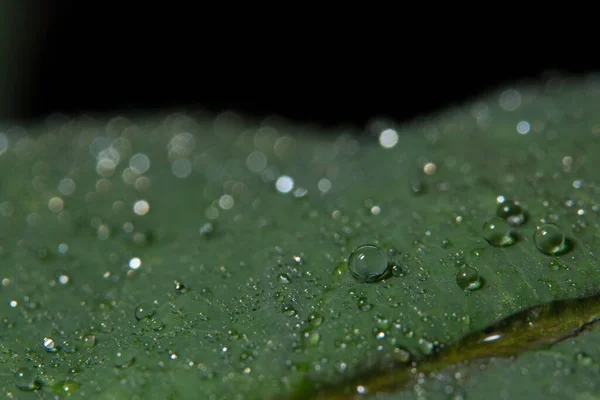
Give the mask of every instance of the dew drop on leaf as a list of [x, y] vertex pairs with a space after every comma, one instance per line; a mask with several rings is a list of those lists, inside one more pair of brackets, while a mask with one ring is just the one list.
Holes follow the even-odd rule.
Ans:
[[472, 291], [480, 289], [482, 285], [480, 276], [477, 270], [471, 267], [466, 266], [459, 271], [456, 278], [456, 282], [462, 290]]
[[95, 346], [96, 344], [96, 337], [95, 335], [90, 333], [83, 336], [82, 340], [84, 348], [85, 347], [86, 347], [90, 348]]
[[409, 362], [411, 358], [411, 354], [405, 349], [401, 347], [397, 347], [395, 348], [394, 349], [394, 358], [400, 362], [403, 363], [407, 363]]
[[296, 310], [292, 307], [287, 305], [282, 308], [282, 312], [287, 316], [292, 316], [296, 315]]
[[404, 265], [394, 264], [392, 267], [391, 272], [392, 270], [392, 275], [397, 277], [404, 276], [404, 271], [406, 268], [406, 266]]
[[64, 340], [62, 346], [62, 350], [67, 353], [73, 353], [77, 350], [76, 346], [74, 342], [69, 340]]
[[443, 239], [441, 242], [441, 244], [442, 248], [446, 249], [447, 248], [452, 247], [452, 242], [448, 239]]
[[498, 205], [496, 213], [497, 217], [501, 218], [507, 221], [510, 225], [515, 226], [522, 225], [526, 221], [526, 217], [524, 212], [521, 206], [516, 201], [506, 200]]
[[53, 338], [47, 337], [46, 336], [43, 340], [43, 345], [44, 349], [48, 352], [56, 352], [58, 349], [56, 345], [56, 343]]
[[289, 284], [291, 281], [290, 277], [286, 274], [282, 273], [279, 273], [277, 277], [279, 281], [280, 282], [284, 284]]
[[482, 228], [482, 234], [486, 241], [491, 245], [500, 247], [509, 246], [515, 243], [515, 239], [511, 232], [510, 226], [508, 222], [501, 218], [497, 217], [492, 217], [485, 222]]
[[142, 303], [137, 306], [134, 313], [136, 320], [140, 321], [141, 320], [146, 318], [150, 318], [154, 315], [155, 311], [155, 308], [150, 304]]
[[370, 303], [369, 303], [367, 298], [365, 297], [361, 297], [357, 300], [357, 304], [360, 311], [368, 311], [372, 309], [373, 305]]
[[36, 376], [33, 370], [29, 368], [19, 368], [15, 373], [16, 380], [15, 384], [18, 389], [25, 391], [32, 391], [40, 389], [40, 385], [36, 378]]
[[132, 365], [135, 361], [134, 353], [132, 349], [127, 349], [127, 348], [117, 352], [115, 357], [114, 360], [114, 365], [118, 368], [126, 368]]
[[565, 235], [561, 227], [552, 223], [547, 223], [538, 227], [533, 237], [535, 245], [540, 252], [549, 255], [557, 255], [566, 249], [566, 240]]
[[58, 394], [65, 395], [70, 395], [74, 393], [79, 387], [79, 384], [75, 382], [69, 381], [60, 381], [58, 382], [52, 386], [52, 391]]
[[377, 246], [369, 244], [358, 246], [351, 254], [348, 263], [350, 272], [355, 279], [360, 282], [374, 282], [381, 278], [385, 273], [388, 266], [386, 257], [383, 253]]
[[584, 352], [581, 352], [577, 354], [575, 358], [576, 358], [577, 363], [583, 366], [589, 366], [593, 364], [594, 362], [593, 357], [588, 354]]

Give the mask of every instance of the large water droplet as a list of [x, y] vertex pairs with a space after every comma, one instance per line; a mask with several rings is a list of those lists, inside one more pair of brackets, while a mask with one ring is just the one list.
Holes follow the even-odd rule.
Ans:
[[534, 242], [538, 250], [543, 253], [549, 255], [556, 255], [566, 250], [566, 239], [563, 230], [558, 225], [551, 223], [540, 225], [534, 234]]
[[482, 232], [483, 236], [488, 243], [494, 246], [504, 247], [505, 246], [509, 246], [515, 243], [515, 238], [511, 232], [510, 226], [508, 222], [501, 218], [497, 217], [492, 217], [485, 222], [482, 228]]
[[480, 289], [482, 285], [481, 279], [478, 271], [471, 267], [466, 266], [459, 271], [456, 278], [457, 283], [462, 290], [472, 291]]
[[378, 280], [383, 277], [388, 267], [387, 258], [377, 246], [369, 244], [358, 246], [351, 254], [348, 263], [350, 272], [355, 279], [361, 282], [373, 282]]
[[40, 385], [36, 378], [36, 376], [33, 370], [29, 368], [20, 368], [15, 372], [16, 379], [15, 384], [18, 389], [25, 391], [29, 391], [38, 390], [40, 387]]
[[517, 226], [523, 224], [526, 220], [526, 216], [524, 211], [521, 206], [516, 201], [506, 200], [498, 205], [496, 213], [497, 216], [507, 221], [511, 226]]

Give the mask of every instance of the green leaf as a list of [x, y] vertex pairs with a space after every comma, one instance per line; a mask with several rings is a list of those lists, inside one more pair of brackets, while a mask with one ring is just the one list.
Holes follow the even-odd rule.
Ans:
[[[593, 395], [598, 355], [593, 343], [598, 330], [581, 330], [597, 317], [594, 295], [600, 282], [596, 249], [599, 238], [596, 174], [600, 117], [594, 110], [600, 102], [600, 81], [591, 77], [573, 82], [563, 79], [496, 92], [475, 102], [400, 126], [382, 119], [373, 121], [364, 136], [351, 129], [340, 129], [324, 137], [317, 126], [302, 126], [277, 118], [249, 122], [234, 113], [184, 115], [62, 119], [56, 116], [35, 127], [5, 129], [0, 135], [0, 322], [0, 385], [3, 394], [19, 398], [73, 394], [82, 398], [116, 399], [145, 398], [177, 399], [286, 398], [340, 398], [382, 392], [393, 398], [467, 396], [477, 398], [490, 391], [503, 394]], [[519, 202], [525, 223], [511, 227], [503, 220], [484, 223], [497, 215], [500, 200]], [[533, 239], [538, 225], [556, 223], [566, 243], [555, 255], [546, 235]], [[381, 249], [349, 260], [353, 250], [366, 243]], [[484, 341], [500, 329], [502, 337]]]

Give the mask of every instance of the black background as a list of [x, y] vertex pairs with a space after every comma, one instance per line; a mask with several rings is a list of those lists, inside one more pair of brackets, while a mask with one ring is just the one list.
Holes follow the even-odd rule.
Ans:
[[351, 124], [361, 127], [372, 117], [383, 116], [402, 121], [464, 101], [495, 87], [559, 72], [563, 74], [581, 74], [596, 69], [596, 65], [565, 57], [545, 58], [533, 54], [530, 46], [504, 38], [505, 46], [499, 47], [473, 35], [464, 39], [441, 30], [430, 38], [415, 29], [400, 31], [397, 26], [370, 20], [347, 21], [339, 16], [317, 19], [318, 10], [307, 10], [303, 13], [268, 9], [263, 12], [243, 10], [231, 3], [218, 10], [210, 9], [201, 3], [180, 4], [163, 2], [159, 5], [65, 0], [53, 0], [46, 7], [41, 38], [31, 82], [31, 99], [15, 118], [33, 120], [58, 111], [72, 116], [84, 112], [114, 113], [138, 110], [193, 109], [198, 106], [216, 112], [230, 109], [254, 116], [277, 114], [296, 120], [314, 122], [327, 126]]

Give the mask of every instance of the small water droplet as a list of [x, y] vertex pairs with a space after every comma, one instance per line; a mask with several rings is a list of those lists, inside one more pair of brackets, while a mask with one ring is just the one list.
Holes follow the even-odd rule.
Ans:
[[485, 248], [476, 248], [471, 251], [471, 254], [477, 258], [480, 258], [484, 252], [485, 250]]
[[496, 215], [501, 218], [507, 221], [510, 225], [515, 226], [521, 225], [526, 222], [526, 216], [524, 211], [518, 202], [513, 201], [509, 200], [505, 200], [505, 201], [499, 204], [497, 208]]
[[284, 284], [289, 284], [291, 281], [290, 277], [287, 274], [281, 273], [277, 275], [279, 281]]
[[501, 218], [497, 217], [492, 217], [485, 222], [482, 228], [482, 232], [483, 236], [488, 243], [494, 246], [504, 247], [505, 246], [509, 246], [515, 243], [515, 238], [511, 232], [510, 226], [508, 222]]
[[214, 229], [213, 223], [212, 222], [208, 222], [204, 224], [199, 228], [199, 232], [202, 237], [209, 237], [213, 231]]
[[282, 312], [287, 316], [292, 316], [296, 315], [296, 311], [293, 307], [286, 305], [284, 307], [283, 305]]
[[315, 327], [317, 327], [321, 325], [324, 319], [319, 313], [315, 312], [314, 312], [310, 314], [308, 318], [308, 322], [312, 324]]
[[313, 346], [317, 345], [320, 341], [321, 337], [319, 333], [315, 331], [311, 331], [313, 332], [307, 332], [307, 336], [305, 338], [308, 344]]
[[447, 248], [452, 247], [452, 242], [448, 239], [443, 239], [441, 242], [441, 244], [442, 248], [446, 249]]
[[367, 311], [371, 310], [373, 306], [372, 304], [367, 301], [369, 300], [365, 297], [359, 297], [357, 301], [357, 304], [360, 311]]
[[560, 262], [559, 262], [556, 260], [551, 260], [548, 264], [548, 268], [549, 268], [554, 271], [556, 271], [560, 270], [561, 266]]
[[551, 223], [540, 225], [534, 234], [534, 242], [538, 250], [543, 253], [549, 255], [556, 255], [566, 250], [566, 239], [562, 228], [555, 224]]
[[155, 309], [151, 304], [143, 303], [138, 305], [135, 309], [134, 315], [137, 321], [138, 320], [139, 321], [146, 318], [151, 318], [153, 317], [155, 313]]
[[43, 345], [44, 349], [48, 352], [55, 352], [59, 349], [58, 348], [53, 338], [47, 337], [46, 336], [43, 340]]
[[135, 359], [133, 349], [127, 349], [129, 348], [118, 351], [116, 354], [115, 360], [114, 361], [114, 365], [119, 368], [127, 368], [132, 365], [135, 361]]
[[576, 355], [576, 360], [578, 364], [585, 366], [589, 366], [593, 364], [594, 360], [591, 355], [588, 354], [584, 352], [581, 352]]
[[15, 373], [16, 380], [14, 385], [19, 389], [23, 391], [32, 391], [40, 389], [41, 386], [39, 382], [37, 381], [36, 376], [33, 370], [29, 368], [19, 368]]
[[336, 265], [333, 270], [332, 273], [334, 276], [338, 277], [344, 274], [348, 269], [348, 264], [344, 262], [343, 262]]
[[348, 264], [350, 272], [355, 279], [360, 282], [374, 282], [383, 277], [388, 267], [387, 258], [377, 246], [369, 244], [359, 246], [351, 253]]
[[406, 265], [404, 265], [394, 264], [392, 267], [391, 272], [392, 270], [392, 275], [398, 277], [404, 276], [404, 270], [407, 269]]
[[394, 348], [394, 358], [397, 360], [402, 363], [408, 363], [411, 359], [411, 354], [405, 349], [401, 347], [398, 347]]
[[179, 281], [178, 280], [174, 280], [174, 286], [177, 293], [183, 294], [187, 292], [187, 289], [185, 285]]
[[53, 385], [52, 387], [52, 391], [58, 394], [66, 395], [70, 395], [74, 393], [79, 387], [79, 384], [75, 382], [64, 380], [66, 381], [60, 381]]
[[462, 290], [472, 291], [480, 289], [482, 285], [481, 279], [478, 271], [471, 267], [466, 266], [458, 272], [456, 279], [457, 283]]
[[91, 334], [87, 334], [82, 337], [83, 346], [89, 348], [94, 347], [96, 344], [96, 337], [95, 335], [90, 333]]
[[72, 353], [76, 352], [77, 349], [75, 343], [69, 340], [65, 340], [64, 342], [63, 340], [62, 350], [67, 353]]
[[422, 181], [418, 178], [415, 177], [411, 179], [410, 178], [409, 183], [410, 187], [413, 194], [417, 195], [421, 195], [425, 193], [425, 188]]

